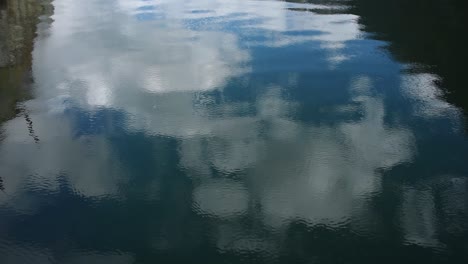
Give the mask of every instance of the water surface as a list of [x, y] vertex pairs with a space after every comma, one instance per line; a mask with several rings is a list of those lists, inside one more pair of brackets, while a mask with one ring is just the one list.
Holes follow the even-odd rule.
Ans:
[[[462, 263], [468, 260], [468, 146], [466, 121], [467, 103], [462, 65], [466, 65], [466, 48], [455, 40], [466, 25], [457, 1], [418, 1], [394, 6], [387, 1], [348, 0], [285, 1], [221, 0], [59, 0], [42, 2], [29, 16], [36, 21], [34, 41], [28, 39], [28, 23], [21, 21], [22, 6], [12, 6], [11, 0], [1, 7], [5, 25], [18, 30], [4, 35], [16, 41], [19, 31], [30, 57], [8, 57], [1, 69], [9, 79], [1, 82], [1, 96], [10, 102], [2, 114], [0, 150], [0, 263]], [[15, 54], [17, 45], [7, 43], [8, 54]], [[15, 72], [28, 78], [10, 78]], [[35, 5], [28, 0], [21, 0], [22, 5]], [[429, 23], [434, 30], [424, 29]]]

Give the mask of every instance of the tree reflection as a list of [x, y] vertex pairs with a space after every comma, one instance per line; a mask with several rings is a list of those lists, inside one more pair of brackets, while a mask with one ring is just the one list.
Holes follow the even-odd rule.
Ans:
[[[449, 0], [445, 1], [437, 0], [424, 1], [420, 0], [412, 1], [398, 0], [394, 1], [380, 0], [288, 0], [288, 2], [321, 4], [342, 7], [342, 9], [333, 9], [337, 12], [349, 12], [359, 16], [359, 23], [364, 26], [363, 30], [373, 34], [373, 38], [383, 40], [388, 43], [387, 49], [397, 60], [409, 64], [409, 73], [430, 73], [439, 76], [432, 81], [442, 92], [442, 98], [459, 107], [468, 118], [468, 93], [466, 89], [467, 80], [464, 74], [464, 69], [468, 59], [468, 52], [465, 41], [460, 41], [467, 30], [468, 21], [466, 16], [467, 2], [462, 0]], [[294, 11], [307, 11], [319, 13], [319, 9], [302, 8]]]
[[444, 98], [462, 109], [466, 116], [468, 109], [468, 94], [465, 88], [467, 80], [463, 73], [468, 57], [468, 51], [464, 42], [459, 39], [467, 30], [468, 21], [465, 12], [468, 2], [456, 0], [442, 1], [438, 0], [422, 1], [386, 1], [354, 0], [353, 5], [353, 11], [360, 16], [360, 23], [364, 25], [366, 31], [373, 32], [379, 38], [389, 42], [389, 50], [399, 60], [412, 64], [411, 71], [436, 73], [441, 79], [435, 81], [444, 93]]

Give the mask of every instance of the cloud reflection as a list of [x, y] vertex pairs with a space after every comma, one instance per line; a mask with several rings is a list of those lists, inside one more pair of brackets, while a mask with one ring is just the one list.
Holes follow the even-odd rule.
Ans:
[[[279, 97], [279, 92], [272, 91], [260, 99], [256, 106], [258, 115], [227, 120], [210, 120], [214, 123], [219, 122], [223, 128], [227, 122], [237, 122], [233, 127], [243, 127], [238, 130], [212, 131], [211, 140], [206, 142], [201, 136], [197, 145], [195, 138], [190, 139], [190, 144], [182, 143], [180, 150], [181, 162], [182, 167], [194, 172], [194, 176], [200, 176], [211, 167], [228, 175], [251, 168], [243, 178], [250, 183], [249, 188], [259, 200], [266, 222], [276, 228], [296, 220], [301, 220], [311, 225], [320, 224], [339, 225], [352, 219], [357, 208], [365, 208], [367, 199], [380, 191], [381, 171], [402, 163], [411, 161], [414, 149], [412, 133], [403, 128], [388, 128], [384, 122], [385, 115], [383, 101], [368, 94], [372, 87], [369, 77], [361, 76], [350, 82], [354, 94], [350, 101], [356, 101], [364, 116], [358, 121], [341, 122], [330, 126], [326, 125], [317, 126], [304, 124], [288, 118], [294, 108], [291, 103]], [[208, 195], [206, 200], [196, 199], [202, 209], [205, 202], [208, 208], [213, 199]], [[202, 177], [202, 182], [212, 182], [208, 176]], [[270, 127], [267, 131], [261, 132], [261, 125]], [[206, 210], [207, 214], [218, 215], [212, 210]], [[224, 210], [229, 211], [229, 203], [225, 203]], [[238, 212], [236, 204], [233, 211]]]
[[[138, 193], [138, 205], [151, 200], [158, 207], [168, 189], [184, 196], [169, 201], [190, 204], [176, 207], [177, 217], [192, 214], [207, 221], [207, 230], [220, 252], [277, 252], [289, 227], [298, 222], [309, 228], [320, 226], [335, 230], [346, 227], [357, 233], [364, 231], [372, 234], [372, 200], [382, 194], [384, 174], [400, 165], [407, 165], [416, 158], [416, 138], [409, 125], [388, 118], [390, 112], [385, 96], [377, 88], [379, 76], [337, 67], [356, 58], [345, 52], [348, 43], [361, 38], [355, 15], [303, 13], [289, 10], [299, 4], [259, 1], [97, 1], [85, 4], [64, 0], [57, 4], [54, 27], [50, 29], [50, 37], [37, 42], [34, 64], [37, 98], [26, 103], [40, 144], [36, 144], [28, 133], [27, 123], [19, 117], [4, 124], [5, 137], [0, 146], [0, 168], [5, 192], [0, 198], [0, 206], [31, 216], [41, 211], [41, 201], [33, 198], [42, 193], [57, 194], [67, 185], [75, 195], [96, 204], [106, 201], [120, 201], [123, 208], [133, 198], [131, 192], [140, 178], [151, 174], [151, 178]], [[401, 224], [404, 243], [439, 248], [436, 203], [433, 191], [402, 189], [397, 221]], [[317, 78], [308, 69], [287, 74], [284, 81], [266, 66], [253, 66], [262, 55], [262, 48], [273, 49], [272, 53], [305, 43], [304, 51], [317, 50], [320, 56], [312, 58], [315, 69], [341, 77], [336, 88], [331, 77]], [[412, 75], [401, 78], [402, 87], [417, 103], [425, 116], [441, 116], [448, 107], [436, 98], [431, 76]], [[325, 106], [332, 118], [324, 123], [322, 113], [300, 119], [306, 106], [320, 108], [302, 97], [328, 98], [324, 93], [337, 95]], [[446, 190], [444, 216], [467, 211], [463, 198], [464, 189], [454, 194]], [[95, 256], [91, 254], [78, 262], [133, 262], [131, 256]], [[174, 248], [180, 241], [173, 238], [151, 237], [140, 241], [154, 241], [156, 250]], [[173, 219], [150, 219], [158, 233], [170, 232]], [[150, 149], [129, 162], [130, 148], [135, 146]], [[240, 219], [252, 216], [253, 228], [243, 227]], [[170, 175], [174, 183], [165, 182], [153, 175]], [[467, 230], [464, 224], [453, 224], [449, 230]], [[306, 5], [318, 9], [334, 8], [328, 6]], [[98, 10], [99, 16], [89, 14], [88, 9]], [[243, 98], [246, 86], [253, 93]], [[156, 142], [168, 140], [168, 148]], [[177, 185], [172, 190], [163, 185]], [[183, 181], [177, 178], [179, 173], [184, 175]], [[170, 208], [163, 215], [170, 215]]]
[[402, 90], [410, 99], [414, 100], [414, 112], [418, 115], [427, 118], [442, 117], [446, 116], [455, 117], [459, 114], [456, 108], [443, 100], [441, 92], [435, 83], [440, 80], [437, 76], [427, 73], [420, 73], [418, 74], [408, 74], [401, 76]]

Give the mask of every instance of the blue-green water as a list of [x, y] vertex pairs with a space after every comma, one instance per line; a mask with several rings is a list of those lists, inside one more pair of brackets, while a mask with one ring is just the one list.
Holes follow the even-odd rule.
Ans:
[[386, 263], [463, 263], [468, 260], [468, 144], [466, 120], [466, 47], [457, 40], [466, 26], [457, 1], [408, 1], [326, 0], [303, 3], [243, 0], [58, 0], [43, 5], [37, 13], [37, 24], [26, 81], [21, 82], [26, 95], [10, 100], [16, 102], [0, 129], [0, 263]]

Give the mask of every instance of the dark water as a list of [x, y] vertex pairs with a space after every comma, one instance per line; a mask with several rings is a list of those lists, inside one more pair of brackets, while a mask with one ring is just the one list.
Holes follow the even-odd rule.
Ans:
[[1, 1], [3, 34], [0, 95], [3, 102], [0, 153], [0, 263], [362, 263], [468, 263], [468, 168], [466, 52], [464, 3], [460, 1], [321, 0], [302, 2], [235, 0], [96, 0], [14, 1]]

